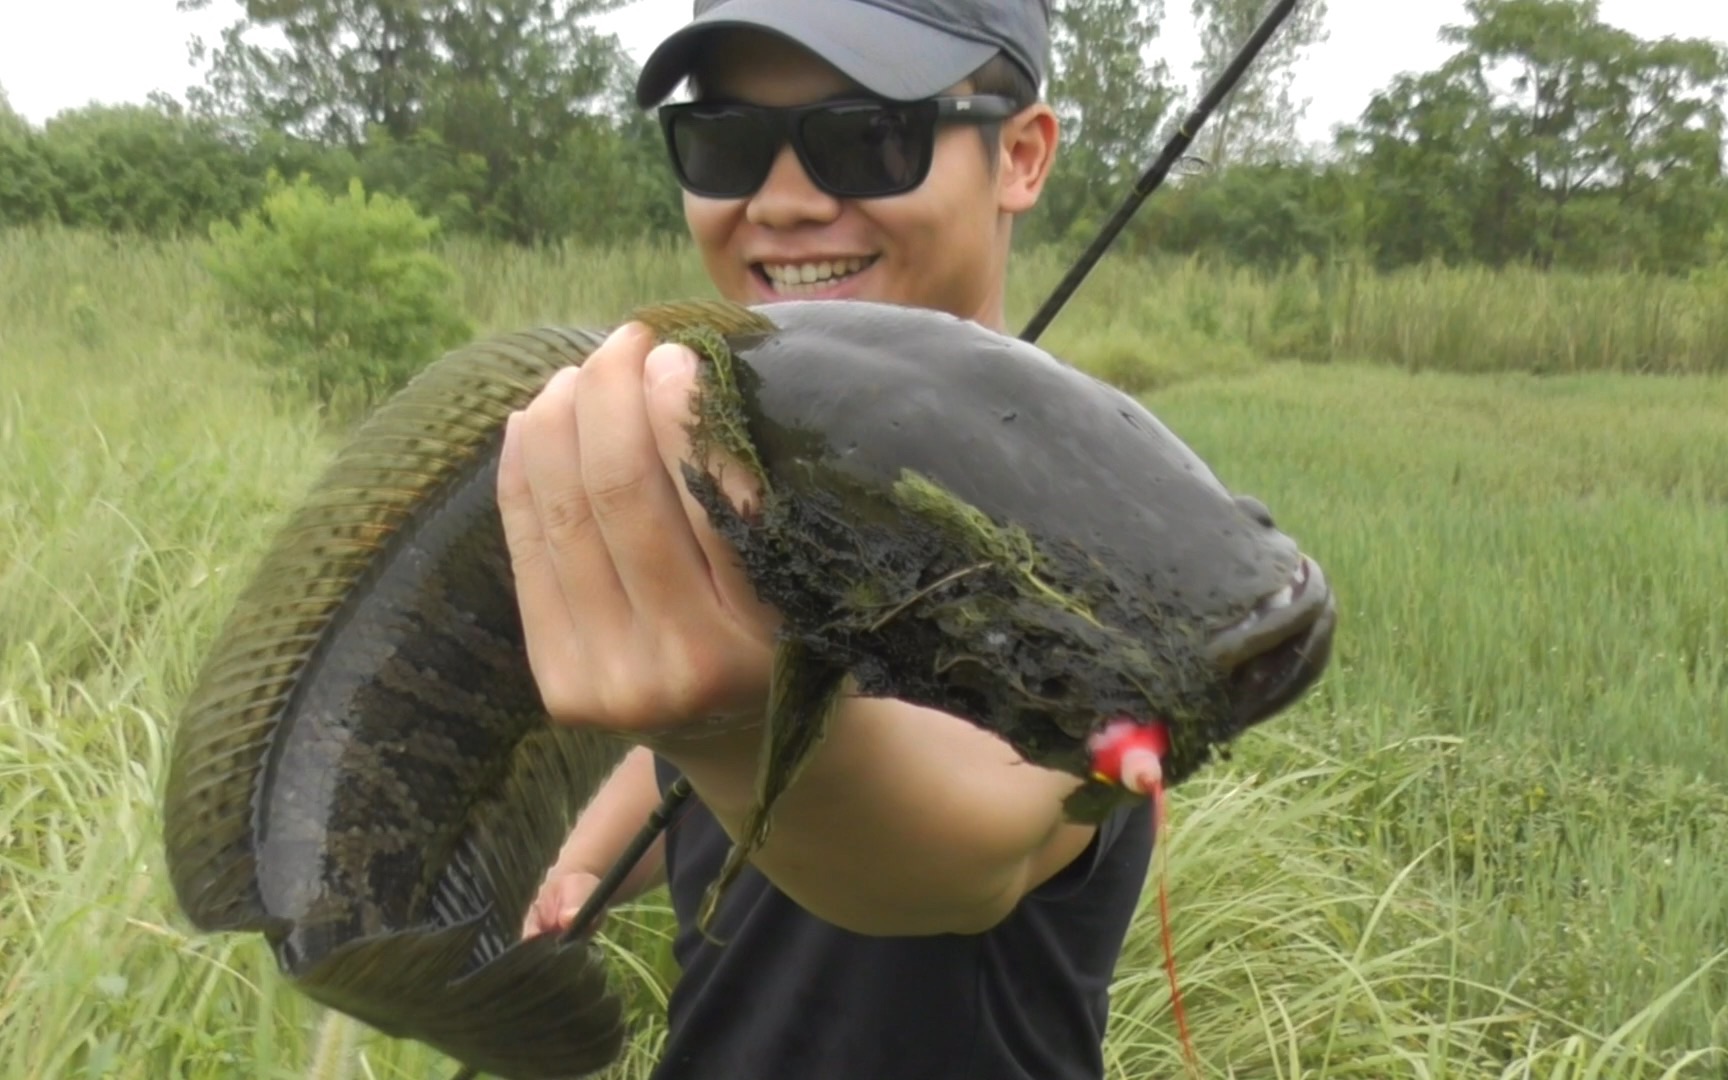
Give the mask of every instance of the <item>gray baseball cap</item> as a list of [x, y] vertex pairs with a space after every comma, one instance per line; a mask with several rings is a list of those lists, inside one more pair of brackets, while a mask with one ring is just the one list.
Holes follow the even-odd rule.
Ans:
[[646, 109], [664, 100], [691, 71], [711, 32], [725, 28], [747, 28], [773, 32], [805, 47], [875, 94], [894, 100], [913, 100], [931, 96], [964, 79], [999, 51], [1004, 51], [1042, 87], [1049, 42], [1049, 0], [694, 0], [694, 20], [662, 42], [645, 63], [635, 90], [638, 104]]

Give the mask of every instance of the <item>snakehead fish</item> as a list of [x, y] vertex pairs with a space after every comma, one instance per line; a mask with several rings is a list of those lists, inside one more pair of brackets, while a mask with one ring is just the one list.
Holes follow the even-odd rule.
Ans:
[[[1325, 577], [1254, 499], [1233, 496], [1187, 446], [1134, 399], [1027, 344], [934, 311], [848, 301], [780, 303], [755, 309], [706, 301], [644, 308], [631, 316], [701, 356], [686, 482], [763, 597], [784, 615], [752, 815], [709, 897], [703, 925], [750, 854], [767, 840], [773, 805], [822, 738], [827, 715], [843, 689], [938, 707], [999, 735], [1029, 762], [1081, 778], [1065, 815], [1097, 822], [1128, 795], [1092, 771], [1088, 737], [1125, 716], [1167, 728], [1166, 782], [1181, 783], [1221, 745], [1299, 698], [1327, 664], [1335, 614]], [[522, 915], [572, 823], [628, 747], [607, 735], [548, 724], [526, 658], [494, 488], [503, 423], [562, 367], [582, 362], [605, 337], [595, 330], [546, 329], [483, 340], [435, 362], [360, 428], [270, 547], [203, 666], [177, 729], [164, 811], [168, 868], [181, 906], [200, 930], [261, 932], [294, 987], [391, 1035], [422, 1041], [486, 1073], [523, 1080], [588, 1075], [615, 1059], [626, 1035], [622, 1009], [593, 943], [518, 938]], [[712, 475], [721, 457], [752, 471], [762, 497], [746, 514], [732, 507]]]

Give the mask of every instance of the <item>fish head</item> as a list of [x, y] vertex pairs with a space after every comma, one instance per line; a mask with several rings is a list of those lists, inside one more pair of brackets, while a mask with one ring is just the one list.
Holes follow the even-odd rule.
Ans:
[[[1027, 760], [1094, 781], [1091, 742], [1100, 730], [1124, 717], [1168, 730], [1165, 780], [1178, 784], [1234, 736], [1280, 713], [1308, 689], [1327, 666], [1337, 614], [1327, 577], [1258, 499], [1230, 490], [1199, 455], [1136, 399], [1033, 346], [941, 312], [854, 301], [807, 301], [758, 307], [776, 328], [730, 339], [733, 369], [706, 391], [732, 393], [766, 496], [747, 522], [709, 498], [710, 514], [739, 549], [758, 593], [786, 615], [786, 633], [847, 668], [863, 692], [941, 708], [1002, 736]], [[1070, 812], [1101, 813], [1111, 800], [1091, 791]]]

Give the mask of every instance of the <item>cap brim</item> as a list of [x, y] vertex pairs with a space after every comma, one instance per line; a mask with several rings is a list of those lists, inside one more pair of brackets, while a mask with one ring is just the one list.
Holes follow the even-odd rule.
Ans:
[[954, 36], [923, 23], [870, 4], [814, 5], [807, 0], [733, 0], [695, 19], [661, 43], [646, 61], [637, 82], [636, 97], [639, 107], [648, 108], [664, 100], [691, 71], [705, 38], [718, 29], [754, 29], [777, 34], [811, 51], [871, 92], [893, 100], [914, 100], [931, 96], [964, 79], [998, 52], [995, 45]]

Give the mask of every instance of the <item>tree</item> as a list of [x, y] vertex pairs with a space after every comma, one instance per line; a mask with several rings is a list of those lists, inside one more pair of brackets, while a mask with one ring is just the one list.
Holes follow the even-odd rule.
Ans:
[[[1218, 169], [1237, 162], [1262, 163], [1288, 156], [1297, 144], [1296, 126], [1306, 112], [1309, 101], [1293, 98], [1294, 67], [1307, 50], [1326, 39], [1326, 0], [1301, 0], [1284, 20], [1202, 131], [1194, 151]], [[1267, 0], [1193, 0], [1191, 9], [1199, 30], [1201, 51], [1195, 67], [1203, 86], [1211, 83], [1226, 67], [1266, 15]]]
[[0, 136], [22, 136], [29, 133], [30, 126], [23, 116], [17, 112], [10, 102], [9, 95], [2, 84], [0, 86]]
[[1576, 227], [1601, 216], [1583, 204], [1598, 194], [1621, 216], [1634, 216], [1642, 199], [1659, 180], [1720, 176], [1723, 79], [1728, 70], [1722, 46], [1703, 40], [1646, 42], [1599, 21], [1597, 0], [1473, 0], [1465, 6], [1476, 22], [1443, 29], [1443, 39], [1463, 46], [1452, 69], [1485, 106], [1476, 121], [1485, 126], [1494, 163], [1520, 178], [1537, 261], [1548, 265], [1570, 245], [1589, 241], [1595, 231]]
[[1149, 160], [1162, 141], [1162, 127], [1174, 99], [1166, 66], [1149, 55], [1163, 19], [1163, 0], [1057, 0], [1052, 11], [1052, 68], [1047, 98], [1062, 120], [1062, 146], [1032, 235], [1051, 240], [1092, 234]]
[[1722, 198], [1723, 96], [1728, 86], [1728, 51], [1707, 39], [1645, 41], [1600, 21], [1595, 0], [1467, 0], [1471, 24], [1444, 28], [1443, 38], [1461, 48], [1436, 71], [1402, 77], [1372, 101], [1357, 125], [1341, 134], [1374, 176], [1372, 218], [1386, 222], [1413, 213], [1396, 245], [1405, 256], [1457, 249], [1494, 264], [1527, 259], [1544, 266], [1642, 265], [1678, 269], [1704, 256], [1696, 217]]
[[231, 218], [248, 207], [262, 189], [262, 180], [240, 146], [215, 126], [187, 114], [177, 102], [155, 94], [146, 104], [92, 105], [65, 110], [50, 118], [33, 141], [50, 180], [56, 219], [68, 225], [159, 235], [202, 231], [212, 220]]
[[[488, 0], [479, 4], [452, 0], [243, 0], [244, 18], [223, 31], [221, 48], [213, 50], [197, 39], [191, 49], [193, 63], [208, 63], [207, 86], [193, 90], [190, 98], [205, 111], [255, 118], [275, 128], [326, 143], [358, 144], [374, 126], [403, 141], [413, 136], [440, 102], [447, 109], [452, 97], [488, 84], [487, 100], [518, 94], [525, 109], [543, 109], [549, 97], [568, 107], [583, 105], [604, 82], [617, 41], [581, 25], [583, 19], [619, 6], [624, 0]], [[254, 44], [249, 36], [262, 29], [283, 40], [279, 48]], [[177, 0], [181, 12], [206, 9], [212, 0]]]
[[4, 89], [0, 87], [0, 227], [52, 220], [56, 217], [54, 177], [42, 150], [40, 137], [23, 117], [14, 110]]
[[1490, 150], [1480, 145], [1484, 133], [1469, 121], [1479, 106], [1472, 92], [1436, 73], [1400, 76], [1389, 89], [1374, 96], [1357, 126], [1342, 130], [1339, 141], [1355, 160], [1364, 192], [1365, 231], [1382, 268], [1436, 260], [1449, 263], [1465, 262], [1476, 255], [1475, 231], [1491, 179], [1484, 165]]
[[[624, 0], [244, 0], [245, 19], [224, 30], [219, 50], [195, 43], [193, 60], [209, 64], [205, 85], [192, 94], [198, 109], [357, 151], [374, 143], [400, 158], [404, 154], [432, 155], [450, 188], [421, 192], [437, 208], [458, 204], [493, 232], [521, 242], [544, 239], [547, 224], [532, 212], [537, 172], [560, 160], [570, 139], [588, 137], [596, 120], [613, 125], [620, 110], [617, 73], [629, 62], [617, 38], [584, 25], [584, 20], [619, 6]], [[260, 30], [282, 39], [280, 47], [265, 47], [250, 40]], [[204, 8], [211, 0], [178, 0], [182, 11]], [[483, 183], [473, 185], [473, 164], [484, 168]]]
[[615, 126], [595, 121], [566, 135], [557, 155], [523, 171], [520, 192], [526, 215], [541, 223], [546, 237], [571, 237], [586, 245], [614, 244], [653, 235], [684, 235], [685, 228], [679, 191], [673, 174], [667, 166], [659, 131], [652, 117], [642, 116]]
[[1219, 257], [1225, 262], [1273, 271], [1284, 270], [1304, 261], [1322, 264], [1359, 247], [1358, 192], [1354, 176], [1343, 163], [1273, 162], [1261, 164], [1239, 163], [1230, 168], [1193, 177], [1147, 205], [1128, 234], [1132, 251], [1148, 250]]

